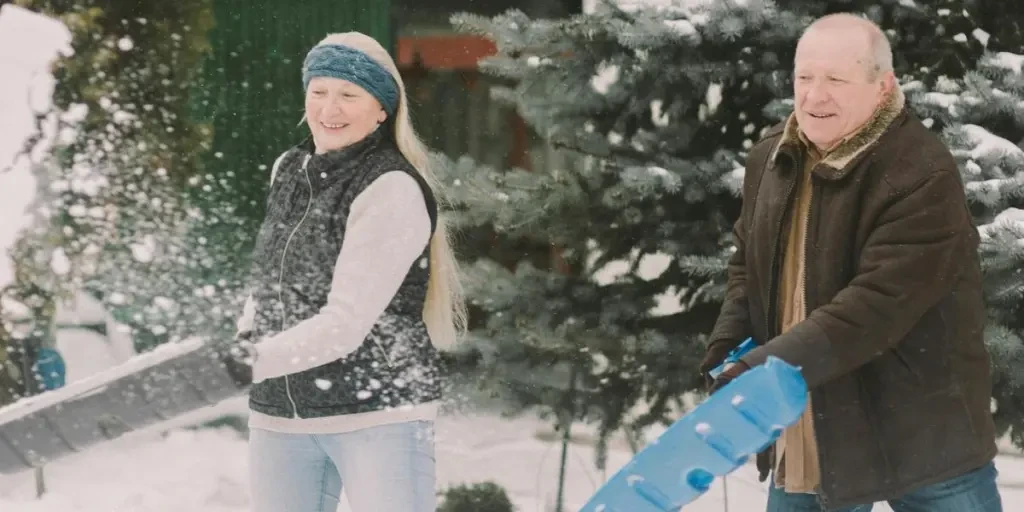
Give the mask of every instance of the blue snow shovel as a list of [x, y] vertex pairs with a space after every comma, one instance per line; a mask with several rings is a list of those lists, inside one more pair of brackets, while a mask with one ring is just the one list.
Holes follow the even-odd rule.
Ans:
[[784, 428], [796, 422], [802, 414], [807, 404], [807, 386], [798, 369], [771, 355], [764, 364], [747, 371], [723, 387], [675, 423], [657, 439], [636, 455], [596, 492], [580, 512], [675, 512], [707, 492], [715, 478], [729, 474], [744, 464], [748, 456], [761, 452], [777, 439]]
[[717, 378], [729, 364], [736, 363], [743, 355], [757, 347], [757, 344], [752, 337], [748, 337], [745, 341], [728, 353], [724, 360], [715, 368], [709, 372], [709, 376], [713, 379]]

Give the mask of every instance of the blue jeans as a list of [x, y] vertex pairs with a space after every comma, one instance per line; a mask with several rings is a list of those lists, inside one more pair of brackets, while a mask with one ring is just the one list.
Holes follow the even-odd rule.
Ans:
[[[996, 483], [997, 471], [993, 461], [982, 467], [951, 479], [915, 490], [899, 498], [890, 500], [889, 504], [894, 512], [1003, 512], [1001, 500]], [[825, 512], [813, 494], [789, 493], [770, 484], [767, 512]], [[872, 503], [840, 509], [833, 512], [870, 512], [873, 507]]]
[[249, 439], [252, 512], [336, 512], [343, 485], [352, 512], [434, 512], [436, 507], [433, 422], [416, 421], [384, 425], [341, 434], [318, 435], [278, 433], [252, 428]]

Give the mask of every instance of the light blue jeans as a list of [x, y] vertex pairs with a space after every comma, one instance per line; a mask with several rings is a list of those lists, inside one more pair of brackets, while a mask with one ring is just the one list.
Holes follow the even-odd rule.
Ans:
[[433, 422], [415, 421], [378, 426], [342, 434], [319, 435], [279, 433], [252, 428], [249, 439], [252, 512], [336, 512], [343, 485], [352, 512], [434, 512], [436, 507]]
[[[897, 499], [890, 500], [889, 504], [894, 512], [1002, 512], [1002, 503], [996, 480], [998, 474], [993, 461], [980, 468], [942, 482], [923, 487]], [[767, 508], [767, 512], [822, 512], [823, 508], [818, 503], [815, 495], [790, 493], [769, 484], [770, 489]], [[870, 512], [873, 508], [873, 504], [864, 504], [841, 509], [834, 512]]]

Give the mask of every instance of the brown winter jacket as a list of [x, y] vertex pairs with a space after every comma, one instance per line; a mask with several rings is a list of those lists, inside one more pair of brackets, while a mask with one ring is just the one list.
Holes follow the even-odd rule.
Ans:
[[[780, 336], [777, 320], [780, 250], [802, 158], [794, 119], [772, 128], [751, 150], [747, 160], [742, 211], [733, 231], [737, 250], [730, 261], [727, 296], [709, 342], [709, 351], [734, 346], [750, 335], [763, 344], [743, 358], [751, 367], [763, 363], [770, 354], [800, 367], [810, 389], [820, 469], [819, 498], [829, 508], [886, 500], [984, 465], [996, 455], [996, 444], [990, 408], [990, 359], [983, 343], [984, 307], [981, 294], [978, 234], [968, 211], [962, 182], [950, 151], [904, 105], [903, 95], [897, 88], [859, 133], [830, 152], [813, 170], [810, 210], [806, 236], [804, 272], [807, 318]], [[772, 456], [770, 449], [757, 457], [762, 480], [767, 478]]]

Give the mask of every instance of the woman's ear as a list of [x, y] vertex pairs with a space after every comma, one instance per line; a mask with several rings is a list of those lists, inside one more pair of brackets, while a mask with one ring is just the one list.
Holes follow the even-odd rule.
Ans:
[[387, 120], [387, 116], [386, 112], [382, 109], [378, 117], [378, 124], [382, 124]]

